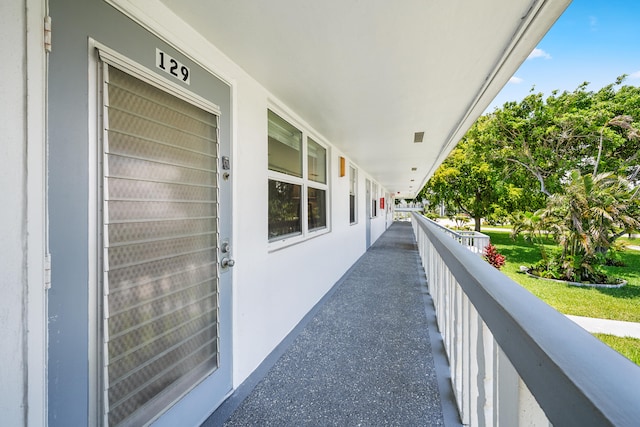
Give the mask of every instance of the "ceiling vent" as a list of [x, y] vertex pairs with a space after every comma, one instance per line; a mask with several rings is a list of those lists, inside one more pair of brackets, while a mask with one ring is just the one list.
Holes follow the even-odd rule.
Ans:
[[414, 143], [422, 143], [423, 141], [424, 136], [424, 132], [415, 132], [414, 135]]

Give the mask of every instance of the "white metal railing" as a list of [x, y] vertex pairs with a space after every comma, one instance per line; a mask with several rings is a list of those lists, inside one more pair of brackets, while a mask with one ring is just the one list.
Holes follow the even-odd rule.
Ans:
[[478, 255], [483, 255], [485, 249], [490, 243], [490, 237], [482, 233], [474, 231], [460, 231], [452, 230], [425, 217], [424, 219], [445, 233], [452, 238]]
[[394, 210], [398, 212], [420, 212], [424, 209], [424, 205], [421, 203], [401, 203], [394, 206]]
[[412, 222], [420, 255], [435, 308], [438, 324], [450, 364], [452, 385], [463, 424], [470, 426], [606, 426], [640, 426], [640, 368], [595, 338], [586, 331], [546, 304], [452, 239], [446, 238], [439, 228], [421, 215], [412, 214]]

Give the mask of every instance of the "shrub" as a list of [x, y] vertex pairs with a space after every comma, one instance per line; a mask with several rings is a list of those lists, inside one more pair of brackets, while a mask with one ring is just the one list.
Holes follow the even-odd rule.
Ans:
[[531, 274], [539, 277], [579, 283], [590, 283], [613, 284], [619, 283], [618, 279], [607, 276], [606, 272], [601, 267], [603, 263], [595, 262], [586, 259], [579, 255], [563, 256], [552, 256], [547, 259], [540, 260], [527, 271]]
[[455, 222], [455, 226], [453, 228], [456, 230], [469, 230], [470, 228], [467, 224], [467, 223], [470, 219], [468, 215], [462, 214], [455, 214], [457, 215], [449, 216], [449, 220], [450, 219]]
[[428, 212], [424, 212], [424, 216], [434, 221], [436, 221], [438, 218], [439, 220], [439, 215], [437, 213], [430, 211], [426, 211]]
[[499, 253], [495, 246], [490, 244], [484, 248], [483, 257], [490, 264], [495, 268], [500, 269], [504, 264], [506, 260], [505, 256]]

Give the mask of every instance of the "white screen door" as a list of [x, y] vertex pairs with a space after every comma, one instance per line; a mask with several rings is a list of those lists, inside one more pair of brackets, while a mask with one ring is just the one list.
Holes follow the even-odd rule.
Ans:
[[133, 424], [148, 422], [220, 367], [219, 283], [220, 274], [219, 261], [218, 116], [105, 63], [103, 69], [104, 129], [102, 166], [103, 266], [103, 347], [102, 364], [104, 419], [106, 425]]

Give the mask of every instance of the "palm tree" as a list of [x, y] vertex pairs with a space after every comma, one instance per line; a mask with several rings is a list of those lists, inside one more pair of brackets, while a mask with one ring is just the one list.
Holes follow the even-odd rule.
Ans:
[[613, 241], [622, 232], [627, 232], [638, 228], [640, 223], [632, 214], [631, 204], [633, 196], [631, 186], [627, 180], [611, 173], [591, 174], [582, 175], [577, 169], [569, 172], [563, 193], [555, 194], [549, 197], [546, 208], [541, 211], [541, 225], [547, 229], [562, 247], [561, 264], [566, 277], [581, 280], [588, 280], [594, 273], [593, 267], [601, 262]]
[[535, 212], [518, 212], [512, 215], [512, 227], [511, 236], [514, 240], [518, 234], [523, 233], [525, 240], [529, 240], [538, 247], [541, 253], [542, 258], [546, 263], [547, 255], [544, 245], [543, 238], [544, 226], [542, 222], [542, 209]]

